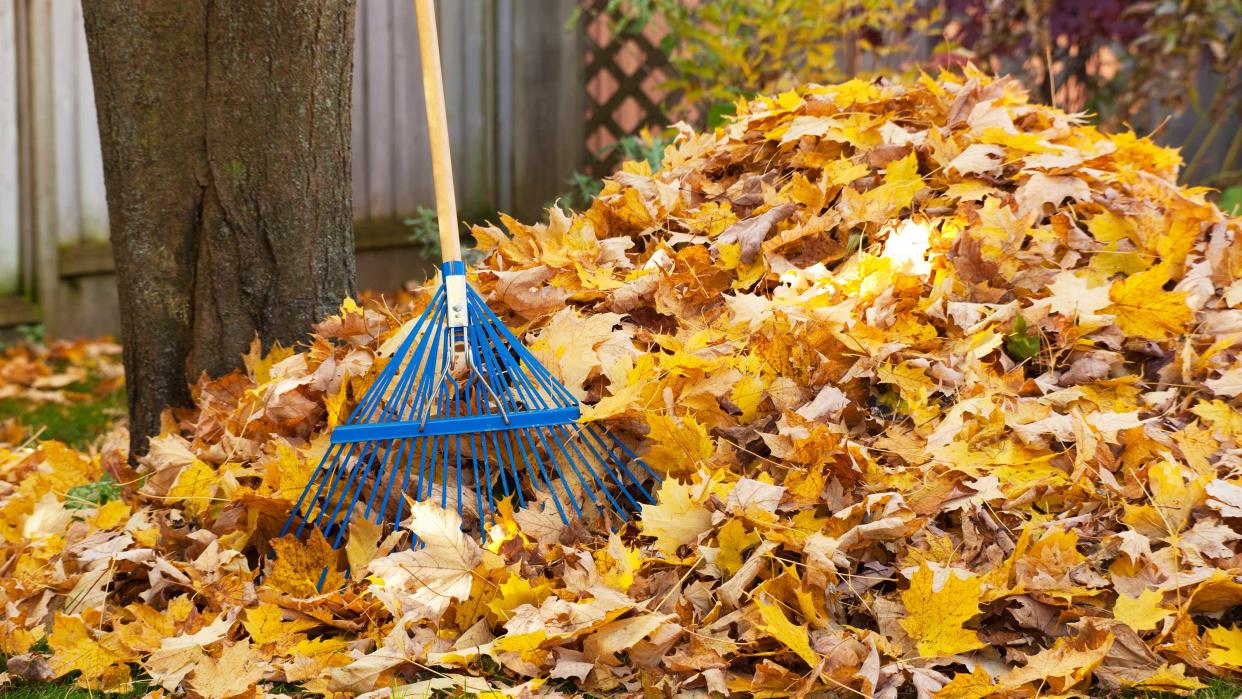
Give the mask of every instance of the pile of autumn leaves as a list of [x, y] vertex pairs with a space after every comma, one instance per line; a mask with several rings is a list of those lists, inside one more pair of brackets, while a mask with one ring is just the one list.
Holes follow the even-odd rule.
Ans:
[[[128, 468], [116, 437], [88, 455], [54, 444], [0, 453], [1, 647], [11, 678], [75, 677], [81, 686], [121, 690], [135, 677], [206, 699], [253, 695], [285, 681], [315, 692], [369, 692], [374, 698], [461, 687], [470, 693], [685, 692], [960, 697], [1062, 695], [1124, 687], [1183, 692], [1242, 673], [1242, 412], [1242, 221], [1226, 219], [1199, 191], [1177, 187], [1178, 154], [1130, 134], [1103, 135], [1074, 115], [1030, 103], [1016, 83], [967, 72], [898, 86], [853, 82], [754, 99], [714, 133], [683, 133], [658, 172], [629, 162], [584, 213], [474, 230], [486, 257], [473, 280], [492, 306], [601, 421], [665, 474], [657, 502], [615, 533], [534, 510], [503, 510], [482, 547], [452, 513], [421, 503], [395, 536], [353, 520], [344, 551], [334, 554], [320, 536], [272, 540], [326, 445], [326, 432], [367, 388], [402, 325], [430, 297], [427, 289], [397, 308], [349, 303], [319, 327], [308, 349], [248, 355], [247, 371], [197, 386], [198, 411], [172, 416], [137, 472]], [[367, 573], [323, 596], [313, 586], [329, 559], [329, 588], [349, 569]], [[107, 475], [120, 493], [111, 499], [85, 487]], [[408, 551], [410, 530], [428, 546]]]

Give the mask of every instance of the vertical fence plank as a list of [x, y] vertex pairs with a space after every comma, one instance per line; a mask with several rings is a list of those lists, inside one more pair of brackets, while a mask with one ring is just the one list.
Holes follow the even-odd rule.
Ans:
[[18, 165], [18, 145], [16, 11], [14, 0], [0, 0], [0, 295], [11, 295], [20, 292], [20, 262], [21, 252], [19, 222]]
[[46, 315], [55, 305], [58, 288], [57, 251], [58, 244], [56, 158], [56, 137], [54, 71], [53, 63], [54, 27], [53, 0], [29, 0], [27, 7], [27, 81], [28, 103], [23, 128], [29, 141], [30, 166], [28, 183], [30, 190], [30, 235], [35, 248], [33, 258], [33, 274], [38, 300]]
[[393, 21], [393, 43], [392, 62], [389, 68], [393, 78], [392, 122], [394, 131], [386, 138], [394, 158], [394, 214], [401, 216], [412, 214], [419, 205], [431, 205], [434, 199], [433, 185], [430, 178], [429, 139], [421, 81], [421, 62], [419, 58], [415, 15], [412, 2], [397, 1]]
[[16, 107], [18, 130], [17, 142], [18, 160], [17, 164], [18, 186], [17, 190], [20, 261], [20, 286], [24, 294], [32, 295], [36, 288], [35, 276], [37, 247], [33, 222], [34, 199], [33, 184], [33, 149], [29, 137], [23, 134], [23, 129], [28, 132], [32, 113], [32, 98], [30, 86], [30, 5], [24, 0], [14, 0], [16, 36], [16, 79], [17, 100]]
[[75, 245], [81, 242], [81, 218], [78, 179], [79, 164], [76, 111], [78, 93], [77, 71], [78, 65], [74, 27], [74, 3], [56, 0], [50, 3], [51, 34], [49, 43], [40, 48], [50, 53], [50, 88], [52, 95], [52, 110], [47, 116], [54, 134], [52, 142], [53, 154], [52, 172], [55, 179], [56, 242], [59, 247]]
[[80, 0], [72, 2], [74, 12], [72, 41], [76, 44], [77, 67], [76, 104], [76, 133], [78, 149], [77, 174], [78, 183], [81, 236], [85, 242], [102, 243], [109, 239], [107, 208], [102, 159], [92, 81]]
[[366, 79], [365, 94], [367, 113], [366, 134], [368, 210], [369, 219], [390, 218], [394, 212], [393, 182], [394, 178], [392, 145], [391, 141], [393, 130], [392, 22], [394, 2], [370, 0], [359, 3], [359, 10], [362, 14], [361, 20], [366, 26], [366, 44], [364, 48]]
[[361, 2], [356, 6], [355, 36], [353, 55], [351, 108], [351, 186], [353, 215], [355, 220], [363, 220], [369, 216], [367, 187], [368, 161], [365, 145], [367, 116], [365, 55], [363, 49], [366, 42], [366, 25], [364, 20], [365, 4]]
[[491, 213], [487, 210], [494, 201], [494, 104], [490, 97], [494, 89], [493, 18], [495, 3], [488, 0], [441, 0], [439, 22], [444, 39], [441, 43], [443, 69], [445, 74], [447, 110], [454, 157], [454, 171], [459, 207], [464, 218]]
[[497, 0], [495, 15], [495, 42], [496, 46], [495, 75], [495, 138], [496, 156], [494, 160], [496, 175], [496, 194], [494, 202], [499, 211], [514, 212], [514, 123], [513, 116], [514, 68], [513, 64], [514, 46], [514, 0]]
[[567, 188], [567, 180], [582, 164], [584, 107], [583, 72], [584, 49], [581, 30], [566, 31], [566, 26], [577, 5], [576, 0], [547, 0], [545, 12], [516, 11], [513, 24], [513, 106], [514, 194], [513, 209], [520, 217], [529, 220], [541, 217], [544, 206]]

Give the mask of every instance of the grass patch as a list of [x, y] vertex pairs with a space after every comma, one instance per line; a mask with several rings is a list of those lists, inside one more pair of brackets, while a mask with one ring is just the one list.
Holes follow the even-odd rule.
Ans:
[[[1218, 679], [1207, 681], [1208, 687], [1188, 695], [1193, 699], [1237, 699], [1242, 696], [1242, 684]], [[1126, 691], [1118, 695], [1127, 699], [1185, 699], [1178, 695], [1161, 692], [1137, 691]]]
[[90, 445], [114, 422], [126, 414], [126, 396], [123, 386], [113, 390], [102, 389], [100, 377], [92, 375], [80, 382], [67, 386], [65, 390], [77, 395], [67, 403], [40, 402], [14, 398], [0, 399], [0, 422], [13, 419], [25, 428], [31, 435], [38, 434], [38, 439], [62, 441], [80, 450]]
[[25, 684], [1, 690], [5, 699], [86, 699], [91, 696], [91, 692], [70, 686], [51, 684], [44, 684], [32, 685]]
[[131, 692], [120, 694], [105, 694], [98, 691], [86, 690], [70, 684], [49, 683], [45, 684], [20, 684], [12, 687], [0, 688], [0, 696], [4, 699], [99, 699], [104, 696], [113, 699], [135, 699], [144, 695], [149, 691], [148, 687], [136, 682], [135, 687]]
[[1227, 214], [1232, 215], [1237, 215], [1242, 212], [1242, 186], [1235, 186], [1224, 189], [1221, 194], [1218, 204], [1219, 208]]
[[45, 404], [32, 406], [18, 399], [0, 400], [0, 419], [15, 418], [33, 434], [43, 428], [38, 438], [42, 440], [58, 440], [80, 449], [90, 445], [113, 422], [123, 414], [125, 402], [124, 392], [120, 391], [99, 399], [67, 404]]

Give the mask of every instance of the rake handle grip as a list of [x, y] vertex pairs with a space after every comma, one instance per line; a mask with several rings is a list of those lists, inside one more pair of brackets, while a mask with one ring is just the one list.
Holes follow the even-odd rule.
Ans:
[[461, 261], [461, 250], [458, 232], [458, 223], [441, 66], [434, 0], [414, 0], [417, 21], [421, 70], [428, 126], [442, 262]]

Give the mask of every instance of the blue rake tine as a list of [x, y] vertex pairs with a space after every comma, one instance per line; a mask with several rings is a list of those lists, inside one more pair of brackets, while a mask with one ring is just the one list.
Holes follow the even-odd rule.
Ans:
[[[634, 501], [628, 489], [611, 468], [607, 468], [611, 462], [601, 454], [589, 440], [585, 439], [578, 440], [570, 437], [571, 446], [577, 441], [582, 441], [601, 465], [601, 469], [610, 478], [627, 500], [631, 508], [637, 509], [641, 506]], [[618, 504], [608, 491], [606, 486], [595, 473], [594, 469], [589, 466], [589, 461], [583, 458], [596, 482], [609, 498], [617, 512], [622, 514], [623, 519], [629, 519], [625, 514], [625, 508]], [[579, 426], [575, 436], [581, 436], [584, 431]], [[575, 444], [575, 451], [578, 451]], [[563, 429], [558, 426], [558, 430]]]

